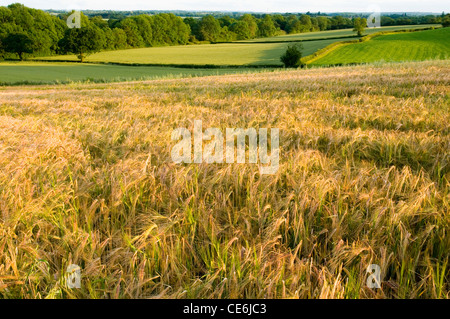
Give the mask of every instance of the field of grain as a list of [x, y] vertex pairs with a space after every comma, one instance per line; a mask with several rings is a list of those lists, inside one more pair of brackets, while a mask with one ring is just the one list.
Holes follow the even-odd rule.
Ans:
[[340, 64], [359, 63], [382, 62], [421, 61], [436, 59], [448, 59], [450, 56], [450, 28], [440, 28], [440, 29], [384, 35], [377, 37], [365, 42], [345, 45], [314, 61], [311, 65], [325, 65]]
[[[449, 279], [450, 173], [450, 61], [428, 62], [285, 71], [113, 84], [75, 84], [60, 86], [0, 87], [0, 298], [321, 298], [448, 298], [450, 293]], [[203, 127], [280, 128], [280, 166], [276, 175], [260, 175], [257, 164], [174, 164], [170, 158], [172, 130], [181, 126], [191, 129], [195, 119], [203, 120]], [[70, 263], [82, 267], [82, 289], [67, 289], [65, 271]], [[371, 263], [381, 266], [381, 290], [366, 287], [367, 268]]]
[[37, 84], [56, 84], [76, 82], [118, 82], [125, 81], [146, 80], [162, 78], [181, 78], [201, 76], [230, 74], [266, 71], [271, 71], [267, 69], [266, 70], [247, 68], [230, 68], [222, 69], [214, 68], [215, 69], [165, 67], [112, 65], [92, 64], [84, 64], [67, 62], [2, 62], [0, 65], [0, 85]]

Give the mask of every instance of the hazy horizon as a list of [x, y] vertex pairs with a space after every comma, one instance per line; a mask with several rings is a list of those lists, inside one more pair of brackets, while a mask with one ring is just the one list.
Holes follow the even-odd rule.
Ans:
[[382, 12], [403, 13], [411, 12], [430, 13], [449, 12], [448, 4], [444, 1], [433, 0], [428, 2], [403, 0], [391, 1], [381, 0], [368, 3], [363, 3], [360, 1], [340, 1], [339, 3], [329, 0], [319, 0], [309, 4], [302, 4], [292, 0], [273, 1], [269, 0], [250, 0], [246, 1], [232, 0], [224, 2], [217, 0], [168, 0], [163, 2], [136, 0], [131, 0], [124, 2], [117, 0], [99, 0], [95, 1], [79, 0], [66, 1], [48, 0], [15, 0], [11, 1], [0, 1], [0, 5], [7, 5], [18, 2], [32, 8], [47, 10], [104, 10], [123, 11], [154, 10], [169, 11], [173, 10], [188, 11], [211, 11], [234, 12], [320, 12], [326, 13], [349, 12], [372, 12], [378, 10]]

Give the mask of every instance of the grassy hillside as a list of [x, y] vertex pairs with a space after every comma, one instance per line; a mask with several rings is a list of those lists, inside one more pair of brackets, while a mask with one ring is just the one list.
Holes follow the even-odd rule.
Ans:
[[431, 59], [446, 59], [450, 57], [450, 28], [443, 28], [439, 29], [416, 32], [385, 35], [377, 37], [365, 42], [346, 45], [339, 48], [331, 52], [325, 56], [310, 63], [314, 65], [344, 64], [353, 63], [359, 63], [385, 61], [391, 62], [398, 61], [421, 61]]
[[[449, 107], [450, 61], [430, 62], [301, 70], [129, 83], [0, 88], [0, 298], [142, 298], [146, 297], [199, 298], [449, 298], [450, 204]], [[174, 164], [170, 159], [172, 130], [181, 127], [191, 129], [195, 119], [203, 120], [203, 127], [280, 128], [280, 166], [277, 174], [260, 176], [257, 164]], [[72, 262], [82, 267], [82, 289], [66, 289], [64, 271]], [[379, 264], [382, 271], [382, 290], [366, 288], [368, 264]]]
[[[255, 43], [251, 44], [243, 43], [227, 43], [225, 44], [213, 44], [182, 46], [160, 47], [133, 49], [102, 52], [94, 54], [88, 57], [86, 61], [98, 62], [134, 63], [149, 64], [176, 64], [183, 65], [188, 64], [201, 65], [282, 65], [279, 58], [285, 51], [288, 44], [284, 43]], [[304, 54], [308, 55], [330, 44], [341, 40], [337, 39], [322, 40], [314, 41], [304, 43]], [[40, 58], [47, 60], [61, 60], [76, 61], [76, 56], [72, 55], [70, 56], [59, 56]]]
[[[238, 42], [257, 42], [264, 41], [268, 42], [279, 41], [289, 41], [310, 40], [314, 39], [335, 38], [342, 37], [346, 38], [355, 35], [355, 31], [352, 29], [342, 29], [338, 30], [331, 30], [325, 31], [294, 34], [264, 38], [253, 39], [241, 41]], [[382, 31], [392, 31], [412, 29], [417, 29], [428, 28], [432, 26], [439, 26], [437, 25], [406, 25], [402, 26], [385, 26], [378, 28], [366, 28], [364, 35], [370, 34]]]
[[[280, 57], [285, 51], [288, 44], [283, 42], [302, 40], [315, 40], [303, 42], [304, 50], [302, 55], [307, 56], [333, 43], [345, 40], [353, 40], [359, 38], [354, 36], [355, 32], [349, 29], [299, 34], [252, 40], [247, 42], [197, 45], [144, 48], [101, 52], [88, 56], [87, 62], [108, 62], [130, 64], [178, 65], [212, 65], [221, 66], [266, 65], [281, 66]], [[367, 33], [416, 28], [424, 28], [430, 26], [398, 26], [394, 27], [385, 27], [374, 29], [367, 29]], [[38, 58], [35, 60], [77, 61], [76, 55], [52, 56], [50, 57]], [[252, 43], [252, 41], [267, 41], [264, 43]], [[155, 73], [154, 69], [149, 73]]]
[[49, 84], [88, 81], [97, 82], [111, 82], [154, 79], [159, 78], [174, 78], [241, 73], [263, 71], [252, 69], [202, 69], [182, 68], [160, 67], [107, 65], [95, 64], [65, 63], [30, 62], [16, 63], [4, 62], [0, 64], [0, 85], [33, 84]]

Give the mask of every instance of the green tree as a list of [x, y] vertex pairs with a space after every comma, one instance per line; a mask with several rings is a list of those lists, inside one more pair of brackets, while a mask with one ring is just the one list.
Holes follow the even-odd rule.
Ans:
[[317, 17], [318, 24], [320, 31], [323, 31], [328, 29], [328, 18], [326, 17]]
[[48, 55], [54, 53], [58, 50], [58, 41], [63, 37], [64, 31], [67, 27], [64, 22], [58, 17], [53, 16], [41, 10], [39, 10], [28, 8], [23, 5], [15, 3], [10, 5], [7, 7], [0, 7], [0, 38], [4, 41], [7, 36], [11, 34], [22, 34], [27, 36], [32, 43], [32, 53], [35, 55]]
[[144, 41], [140, 33], [137, 25], [135, 19], [132, 18], [132, 16], [120, 21], [120, 27], [125, 33], [127, 37], [127, 42], [128, 46], [133, 47], [141, 47], [144, 45]]
[[24, 57], [24, 53], [33, 53], [33, 41], [26, 34], [22, 33], [11, 33], [2, 40], [3, 45], [6, 52], [15, 53], [18, 55], [20, 60], [23, 61]]
[[301, 28], [301, 32], [309, 32], [311, 31], [313, 26], [312, 23], [310, 16], [303, 14], [305, 15], [301, 15], [300, 20]]
[[362, 36], [362, 35], [364, 31], [366, 26], [367, 26], [367, 22], [366, 18], [362, 18], [358, 17], [354, 19], [354, 27], [353, 31], [356, 31], [358, 36]]
[[90, 23], [95, 25], [99, 27], [100, 29], [104, 30], [108, 28], [109, 28], [108, 21], [103, 20], [102, 16], [95, 16], [91, 18], [90, 19]]
[[227, 26], [225, 26], [221, 28], [221, 31], [219, 37], [219, 41], [224, 42], [229, 42], [233, 41], [237, 39], [237, 37], [235, 33], [229, 30]]
[[159, 14], [152, 16], [152, 23], [151, 23], [153, 35], [153, 39], [152, 44], [155, 45], [163, 45], [166, 43], [167, 39], [166, 28], [167, 30], [167, 23], [163, 15]]
[[396, 24], [395, 20], [393, 18], [384, 16], [381, 16], [381, 25], [386, 26], [391, 26]]
[[194, 41], [201, 38], [199, 27], [199, 23], [200, 21], [191, 17], [187, 17], [183, 19], [183, 22], [190, 28], [192, 36], [192, 38]]
[[290, 15], [287, 20], [286, 29], [287, 32], [291, 34], [296, 33], [300, 33], [302, 30], [302, 26], [300, 21], [297, 16], [293, 15]]
[[235, 19], [234, 19], [229, 16], [224, 16], [220, 18], [219, 17], [219, 22], [222, 28], [223, 27], [230, 27], [235, 21]]
[[112, 30], [114, 39], [113, 41], [114, 49], [121, 49], [126, 48], [127, 44], [127, 37], [125, 31], [119, 28], [115, 28]]
[[142, 38], [143, 44], [146, 46], [151, 46], [153, 42], [153, 32], [151, 24], [151, 18], [150, 16], [142, 15], [137, 15], [139, 16], [132, 17], [136, 25], [140, 38]]
[[248, 35], [250, 39], [255, 38], [257, 35], [258, 31], [258, 27], [256, 19], [253, 15], [249, 14], [244, 14], [241, 18], [240, 20], [247, 24], [248, 30]]
[[270, 37], [276, 34], [277, 30], [271, 16], [269, 15], [265, 15], [263, 19], [259, 22], [258, 27], [258, 33], [260, 37]]
[[273, 18], [276, 27], [282, 30], [286, 31], [286, 23], [287, 23], [286, 19], [283, 15], [279, 14], [274, 14], [276, 15], [272, 15], [272, 20]]
[[106, 41], [103, 33], [96, 27], [89, 26], [87, 27], [68, 29], [65, 34], [63, 39], [60, 40], [59, 44], [64, 53], [72, 53], [76, 54], [80, 62], [84, 62], [87, 55], [97, 52], [101, 51], [105, 47]]
[[450, 25], [450, 14], [446, 14], [446, 15], [442, 17], [442, 26], [445, 27], [449, 27]]
[[248, 24], [243, 21], [239, 20], [238, 20], [230, 26], [230, 30], [236, 34], [237, 38], [237, 40], [243, 40], [250, 39], [250, 32]]
[[319, 22], [318, 24], [318, 19], [315, 17], [311, 17], [311, 21], [312, 25], [311, 31], [320, 31]]
[[349, 28], [354, 25], [353, 24], [352, 20], [349, 18], [345, 18], [341, 16], [335, 16], [331, 18], [330, 25], [331, 29], [340, 29]]
[[166, 34], [169, 36], [166, 42], [168, 44], [185, 44], [189, 41], [190, 33], [190, 28], [187, 24], [183, 23], [183, 19], [171, 13], [168, 14], [165, 14], [166, 24], [167, 29]]
[[286, 68], [291, 67], [297, 67], [301, 66], [301, 60], [302, 56], [303, 46], [301, 43], [298, 43], [294, 44], [288, 45], [286, 52], [280, 57], [280, 61], [283, 63]]
[[215, 42], [216, 42], [220, 35], [221, 29], [219, 21], [215, 19], [212, 15], [206, 15], [201, 19], [199, 27], [199, 32], [201, 37], [200, 40]]
[[10, 23], [13, 22], [14, 19], [13, 18], [12, 13], [10, 9], [6, 7], [0, 7], [0, 24]]

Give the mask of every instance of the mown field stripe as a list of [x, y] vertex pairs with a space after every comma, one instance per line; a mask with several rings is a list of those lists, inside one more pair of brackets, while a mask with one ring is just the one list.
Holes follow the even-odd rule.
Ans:
[[325, 56], [339, 48], [343, 47], [350, 44], [354, 44], [368, 41], [380, 36], [386, 35], [403, 33], [412, 32], [418, 32], [435, 29], [431, 27], [429, 28], [409, 29], [405, 29], [393, 31], [382, 31], [364, 36], [358, 40], [345, 41], [333, 43], [322, 49], [317, 51], [310, 55], [303, 58], [302, 61], [303, 63], [310, 64]]
[[382, 32], [365, 37], [358, 41], [353, 42], [346, 46], [342, 46], [338, 48], [329, 47], [329, 51], [323, 50], [320, 55], [316, 52], [316, 56], [312, 55], [309, 59], [305, 59], [309, 65], [325, 66], [379, 62], [423, 61], [429, 59], [445, 59], [449, 57], [448, 53], [450, 49], [448, 38], [450, 35], [450, 29], [446, 28], [430, 30], [411, 31], [408, 30], [396, 32]]

